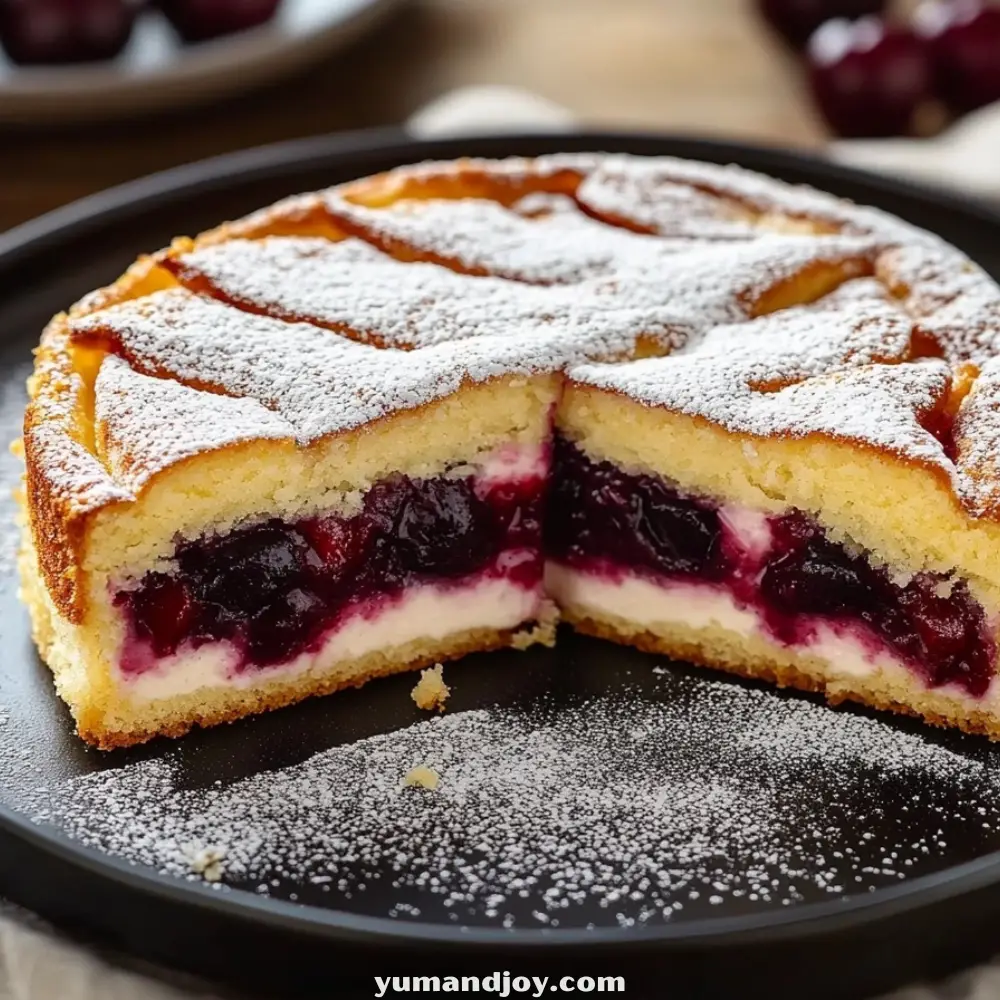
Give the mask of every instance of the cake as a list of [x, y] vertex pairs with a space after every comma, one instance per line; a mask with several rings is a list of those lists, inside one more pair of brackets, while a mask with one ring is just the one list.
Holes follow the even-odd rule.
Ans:
[[671, 159], [591, 154], [413, 165], [284, 202], [153, 254], [52, 321], [38, 348], [24, 428], [22, 590], [38, 647], [85, 741], [108, 749], [212, 725], [476, 651], [554, 642], [556, 623], [644, 650], [1000, 738], [1000, 525], [1000, 288], [957, 249], [893, 216], [743, 170]]

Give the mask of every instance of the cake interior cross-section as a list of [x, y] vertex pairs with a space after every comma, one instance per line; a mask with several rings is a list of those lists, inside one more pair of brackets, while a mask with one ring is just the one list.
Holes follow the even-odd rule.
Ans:
[[21, 583], [36, 642], [84, 740], [107, 750], [227, 721], [478, 651], [556, 642], [556, 624], [670, 657], [1000, 737], [1000, 287], [953, 246], [886, 214], [739, 169], [661, 158], [582, 154], [535, 159], [421, 164], [295, 198], [140, 259], [123, 277], [55, 317], [41, 338], [25, 421]]

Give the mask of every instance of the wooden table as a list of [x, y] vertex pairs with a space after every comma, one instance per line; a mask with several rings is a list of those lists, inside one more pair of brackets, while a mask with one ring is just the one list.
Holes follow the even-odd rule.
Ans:
[[42, 130], [22, 127], [0, 130], [0, 230], [88, 193], [169, 166], [256, 144], [336, 130], [397, 122], [431, 98], [451, 88], [476, 82], [524, 86], [575, 110], [585, 122], [743, 137], [811, 147], [822, 141], [822, 130], [810, 113], [794, 62], [755, 20], [751, 0], [414, 0], [353, 50], [274, 87], [206, 108], [107, 125]]

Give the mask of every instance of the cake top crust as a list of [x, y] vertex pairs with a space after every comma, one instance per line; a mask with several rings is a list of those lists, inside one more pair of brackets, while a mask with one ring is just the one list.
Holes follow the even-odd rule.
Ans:
[[133, 502], [159, 474], [194, 456], [246, 442], [272, 440], [301, 448], [497, 378], [564, 373], [570, 380], [704, 419], [750, 437], [826, 435], [936, 470], [950, 485], [956, 500], [973, 518], [1000, 513], [996, 458], [1000, 434], [1000, 289], [983, 271], [943, 240], [884, 213], [744, 170], [661, 157], [587, 154], [423, 164], [290, 199], [140, 260], [118, 282], [87, 297], [48, 326], [37, 356], [24, 437], [32, 525], [42, 551], [55, 538], [67, 553], [42, 566], [57, 602], [73, 592], [73, 552], [89, 516], [113, 504]]

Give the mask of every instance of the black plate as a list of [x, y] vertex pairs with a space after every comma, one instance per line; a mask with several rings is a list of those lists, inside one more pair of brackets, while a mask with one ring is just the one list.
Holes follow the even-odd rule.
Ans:
[[[674, 919], [621, 928], [609, 911], [586, 905], [557, 928], [500, 930], [480, 913], [453, 920], [437, 900], [424, 898], [420, 920], [388, 919], [395, 893], [385, 885], [347, 899], [285, 878], [265, 898], [251, 892], [217, 890], [134, 866], [89, 849], [26, 816], [42, 785], [167, 754], [179, 761], [185, 785], [196, 787], [294, 764], [321, 750], [413, 723], [418, 715], [406, 696], [413, 680], [401, 677], [189, 738], [105, 756], [79, 743], [28, 638], [26, 619], [5, 564], [0, 700], [9, 718], [0, 728], [0, 891], [70, 931], [120, 953], [272, 995], [372, 995], [372, 975], [508, 971], [514, 975], [594, 972], [626, 976], [629, 995], [719, 996], [758, 988], [776, 996], [867, 996], [914, 979], [934, 978], [990, 955], [1000, 903], [1000, 831], [968, 820], [970, 804], [995, 809], [996, 787], [991, 780], [976, 789], [948, 774], [872, 771], [821, 793], [847, 811], [829, 851], [848, 846], [873, 859], [873, 870], [838, 899], [808, 885], [792, 905], [755, 903], [736, 895], [688, 906]], [[163, 245], [177, 232], [194, 232], [282, 197], [424, 158], [601, 149], [730, 161], [880, 206], [944, 235], [1000, 276], [1000, 218], [974, 203], [835, 167], [797, 154], [718, 143], [614, 134], [509, 137], [414, 143], [393, 132], [311, 140], [241, 154], [163, 174], [82, 202], [0, 237], [0, 361], [4, 419], [15, 420], [30, 350], [49, 315], [120, 272], [138, 252]], [[696, 696], [710, 675], [683, 667], [654, 673], [655, 658], [568, 636], [556, 651], [474, 657], [453, 668], [460, 681], [451, 709], [503, 704], [517, 711], [561, 711], [592, 696], [668, 704]], [[958, 755], [976, 775], [1000, 769], [997, 752], [981, 741], [892, 720], [892, 733]], [[904, 823], [918, 837], [941, 828], [934, 847], [891, 876], [876, 863], [888, 832]], [[911, 809], [913, 795], [926, 797], [933, 790], [934, 814]], [[852, 828], [851, 816], [864, 817], [865, 828]]]

